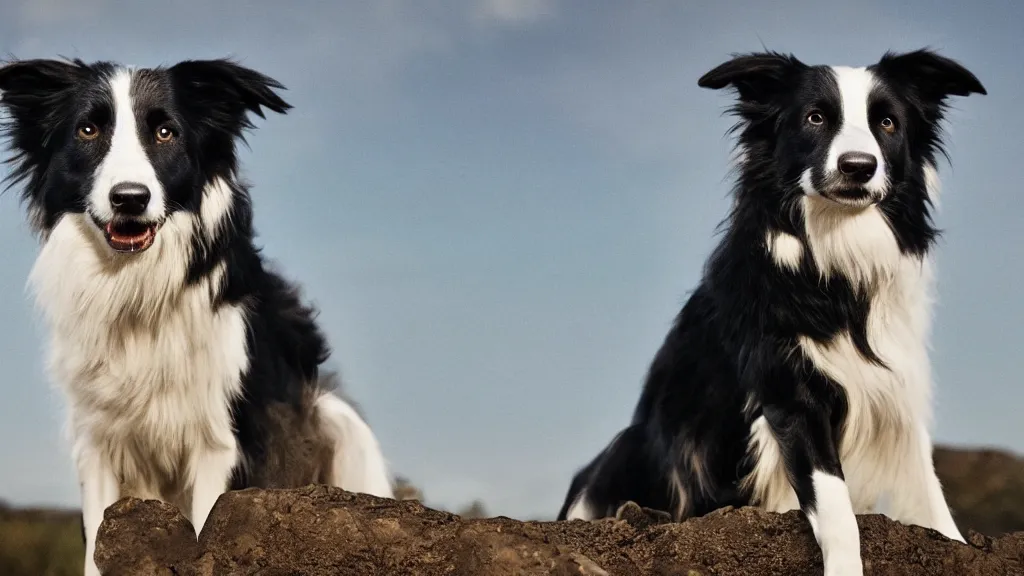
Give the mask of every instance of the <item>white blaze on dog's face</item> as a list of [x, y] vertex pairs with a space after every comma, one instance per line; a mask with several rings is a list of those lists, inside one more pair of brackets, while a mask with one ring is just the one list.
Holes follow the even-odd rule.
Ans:
[[791, 130], [786, 148], [791, 148], [792, 158], [801, 163], [799, 181], [801, 190], [808, 196], [822, 196], [843, 205], [862, 207], [881, 202], [889, 193], [892, 171], [901, 169], [906, 143], [898, 128], [904, 122], [900, 119], [904, 111], [895, 98], [889, 97], [869, 68], [835, 67], [812, 67], [802, 77], [803, 82], [797, 96], [796, 105], [785, 126]]
[[[128, 68], [109, 62], [85, 63], [80, 61], [26, 60], [0, 67], [0, 105], [11, 114], [5, 128], [16, 156], [12, 176], [15, 181], [26, 181], [23, 196], [28, 202], [32, 225], [45, 237], [66, 214], [84, 214], [111, 250], [118, 253], [141, 253], [160, 241], [160, 228], [179, 211], [195, 215], [214, 232], [223, 214], [210, 214], [211, 209], [226, 210], [230, 203], [215, 197], [210, 207], [203, 202], [209, 188], [222, 195], [232, 192], [215, 184], [236, 169], [235, 145], [243, 130], [252, 126], [247, 113], [263, 114], [262, 108], [283, 112], [290, 108], [273, 90], [284, 88], [275, 80], [226, 60], [185, 61], [168, 68]], [[234, 209], [248, 209], [244, 203]]]
[[165, 192], [153, 162], [154, 158], [179, 154], [181, 150], [174, 141], [180, 131], [165, 109], [147, 101], [147, 96], [137, 97], [146, 85], [145, 76], [128, 69], [118, 69], [108, 80], [111, 107], [95, 111], [80, 124], [76, 134], [81, 145], [102, 147], [102, 160], [96, 170], [88, 200], [87, 211], [103, 232], [109, 245], [116, 251], [133, 252], [147, 249], [155, 240], [157, 228], [166, 216]]
[[[840, 194], [839, 198], [856, 203], [867, 201], [880, 201], [886, 193], [888, 180], [887, 173], [888, 166], [878, 138], [891, 139], [894, 134], [894, 113], [888, 111], [893, 104], [885, 102], [883, 97], [873, 93], [876, 82], [872, 74], [866, 68], [833, 67], [840, 97], [838, 130], [833, 137], [822, 169], [824, 181], [835, 182], [838, 190], [860, 188], [867, 194], [862, 197], [847, 198]], [[816, 187], [807, 192], [816, 193]], [[875, 107], [874, 113], [868, 108]]]

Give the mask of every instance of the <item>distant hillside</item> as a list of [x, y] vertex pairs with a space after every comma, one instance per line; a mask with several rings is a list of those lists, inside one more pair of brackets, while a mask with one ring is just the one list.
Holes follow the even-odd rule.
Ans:
[[82, 543], [80, 513], [76, 510], [15, 509], [0, 502], [0, 575], [9, 576], [76, 576], [82, 574], [82, 562], [84, 547]]
[[941, 480], [955, 519], [962, 529], [971, 528], [987, 535], [996, 536], [1015, 531], [1024, 531], [1024, 459], [1001, 450], [940, 447], [935, 450], [934, 459], [937, 473]]

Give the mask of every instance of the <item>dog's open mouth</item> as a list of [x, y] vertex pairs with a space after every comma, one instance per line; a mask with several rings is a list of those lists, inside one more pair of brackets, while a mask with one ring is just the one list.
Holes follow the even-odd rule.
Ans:
[[863, 208], [879, 202], [880, 198], [864, 189], [857, 187], [837, 187], [828, 190], [824, 195], [835, 202], [847, 206], [857, 208]]
[[144, 251], [152, 245], [156, 237], [157, 224], [153, 223], [140, 222], [135, 220], [115, 220], [106, 224], [103, 230], [108, 245], [115, 251], [133, 253]]

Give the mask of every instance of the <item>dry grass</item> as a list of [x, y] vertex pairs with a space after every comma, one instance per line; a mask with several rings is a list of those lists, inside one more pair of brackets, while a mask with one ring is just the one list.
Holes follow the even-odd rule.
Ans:
[[0, 574], [7, 576], [76, 576], [82, 574], [84, 547], [82, 540], [80, 514], [76, 511], [14, 510], [0, 504]]

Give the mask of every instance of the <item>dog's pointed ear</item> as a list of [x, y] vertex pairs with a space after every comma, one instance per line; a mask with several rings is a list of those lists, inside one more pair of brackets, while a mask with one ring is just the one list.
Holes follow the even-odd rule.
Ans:
[[50, 59], [35, 59], [31, 60], [14, 61], [0, 66], [0, 92], [6, 105], [13, 106], [28, 104], [70, 87], [77, 77], [79, 69], [76, 63]]
[[246, 114], [250, 112], [264, 118], [264, 108], [283, 114], [292, 107], [274, 91], [285, 90], [284, 86], [272, 78], [226, 59], [209, 60], [187, 60], [170, 67], [169, 72], [177, 88], [188, 96], [182, 99], [181, 105], [195, 111], [216, 128], [238, 135], [242, 129], [254, 127]]
[[950, 96], [967, 96], [975, 93], [984, 95], [988, 93], [977, 77], [965, 67], [953, 60], [942, 56], [928, 49], [922, 49], [901, 54], [887, 52], [876, 66], [880, 73], [894, 80], [907, 83], [927, 100], [940, 103]]
[[737, 55], [703, 75], [698, 81], [698, 86], [717, 90], [731, 86], [736, 90], [741, 100], [750, 101], [760, 101], [773, 96], [784, 86], [792, 74], [808, 67], [791, 55], [786, 55], [774, 52], [763, 52]]
[[[55, 105], [77, 80], [81, 70], [80, 61], [68, 62], [49, 59], [34, 59], [32, 60], [15, 61], [0, 66], [0, 107], [8, 111], [15, 128], [24, 128], [41, 135], [52, 129], [57, 119], [52, 116]], [[26, 140], [13, 142], [15, 146], [23, 148], [30, 143]]]

